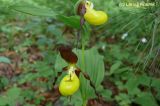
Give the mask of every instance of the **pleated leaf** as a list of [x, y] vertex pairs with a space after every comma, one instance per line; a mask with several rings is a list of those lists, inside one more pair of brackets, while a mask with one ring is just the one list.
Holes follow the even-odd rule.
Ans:
[[23, 3], [19, 4], [16, 4], [11, 6], [10, 8], [16, 11], [17, 11], [28, 14], [36, 16], [42, 16], [51, 17], [55, 17], [56, 15], [56, 13], [49, 8], [43, 7], [41, 7], [35, 6], [27, 3], [23, 4], [25, 3], [21, 4]]

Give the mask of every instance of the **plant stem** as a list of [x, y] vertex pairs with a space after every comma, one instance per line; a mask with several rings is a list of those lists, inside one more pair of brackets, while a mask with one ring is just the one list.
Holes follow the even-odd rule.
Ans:
[[[82, 58], [81, 56], [82, 60], [81, 63], [82, 61], [82, 67], [84, 71], [85, 69], [85, 42], [84, 37], [80, 38], [83, 40], [81, 40], [82, 46], [82, 50], [81, 48], [82, 52]], [[83, 98], [83, 102], [82, 106], [86, 106], [86, 96], [84, 94]]]
[[83, 41], [83, 38], [82, 40], [82, 66], [85, 70], [85, 45]]
[[84, 100], [82, 106], [87, 106], [87, 104], [86, 100]]

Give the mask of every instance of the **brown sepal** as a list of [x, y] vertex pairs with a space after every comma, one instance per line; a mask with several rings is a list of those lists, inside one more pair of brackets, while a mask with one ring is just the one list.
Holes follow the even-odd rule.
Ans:
[[78, 5], [77, 10], [77, 14], [81, 16], [82, 16], [86, 13], [86, 9], [85, 4], [84, 2], [80, 2]]
[[68, 63], [72, 64], [76, 64], [78, 60], [78, 59], [77, 55], [73, 52], [72, 51], [72, 47], [67, 45], [62, 45], [58, 47], [58, 49], [62, 58]]

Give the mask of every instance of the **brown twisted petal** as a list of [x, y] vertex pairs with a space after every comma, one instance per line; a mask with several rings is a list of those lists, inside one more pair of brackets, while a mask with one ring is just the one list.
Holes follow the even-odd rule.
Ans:
[[73, 52], [72, 51], [72, 47], [68, 45], [60, 45], [58, 48], [59, 51], [62, 58], [68, 63], [72, 64], [76, 64], [78, 60], [78, 59], [77, 55]]

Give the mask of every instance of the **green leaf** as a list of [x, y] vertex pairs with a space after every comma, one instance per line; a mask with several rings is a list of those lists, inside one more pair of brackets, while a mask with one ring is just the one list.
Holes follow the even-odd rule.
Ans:
[[0, 62], [1, 62], [9, 64], [11, 63], [10, 59], [4, 56], [0, 56]]
[[32, 15], [36, 16], [40, 16], [53, 17], [55, 18], [56, 17], [56, 13], [49, 8], [44, 7], [40, 7], [36, 6], [26, 3], [25, 4], [23, 3], [24, 4], [20, 3], [22, 4], [16, 4], [11, 6], [10, 8], [17, 11]]
[[158, 106], [158, 105], [155, 100], [152, 94], [150, 93], [141, 93], [141, 95], [134, 100], [134, 101], [142, 106]]
[[3, 86], [4, 87], [8, 85], [9, 83], [9, 79], [6, 78], [8, 77], [2, 76], [1, 75], [0, 82], [0, 87]]
[[111, 75], [115, 73], [116, 73], [116, 69], [117, 71], [120, 66], [121, 66], [122, 62], [120, 61], [116, 61], [116, 63], [114, 63], [111, 67], [109, 75]]
[[[101, 83], [104, 77], [104, 71], [105, 71], [104, 67], [103, 56], [101, 56], [98, 52], [96, 48], [90, 48], [92, 49], [85, 50], [84, 54], [84, 58], [83, 55], [82, 50], [74, 50], [75, 52], [78, 56], [79, 60], [78, 59], [78, 64], [77, 64], [81, 69], [83, 71], [90, 75], [91, 80], [94, 84], [96, 87], [96, 89], [100, 87], [101, 87]], [[83, 77], [79, 78], [81, 79], [81, 88], [80, 86], [82, 95], [83, 97], [84, 95], [83, 99], [84, 97], [89, 99], [90, 98], [94, 98], [95, 93], [93, 92], [93, 88], [92, 88], [87, 80]], [[85, 66], [83, 66], [83, 57], [85, 60]]]
[[80, 27], [80, 17], [78, 16], [68, 16], [70, 17], [62, 15], [58, 15], [57, 18], [60, 22], [61, 21], [68, 26], [70, 26], [70, 27], [79, 29]]
[[156, 88], [160, 88], [160, 85], [159, 87], [160, 83], [160, 79], [154, 78], [152, 78], [152, 82], [151, 86]]
[[0, 106], [6, 106], [4, 105], [8, 104], [8, 98], [5, 96], [0, 96]]
[[101, 94], [105, 99], [107, 101], [111, 100], [112, 92], [112, 91], [107, 89], [103, 89], [101, 93]]
[[129, 93], [133, 93], [137, 92], [137, 88], [140, 83], [139, 78], [138, 76], [133, 75], [129, 78], [131, 79], [127, 79], [129, 80], [126, 82], [125, 86], [127, 89]]
[[128, 97], [130, 96], [124, 93], [120, 93], [119, 95], [115, 96], [116, 102], [117, 100], [120, 105], [121, 106], [129, 106], [129, 105], [131, 102], [130, 98]]
[[120, 74], [124, 72], [132, 71], [132, 68], [128, 67], [123, 67], [125, 68], [121, 68], [114, 72], [114, 74]]
[[147, 74], [143, 74], [138, 76], [139, 78], [139, 82], [142, 86], [143, 85], [150, 87], [151, 79], [151, 77], [146, 75]]
[[152, 80], [151, 86], [154, 87], [154, 88], [157, 92], [156, 97], [159, 101], [160, 99], [160, 85], [159, 87], [160, 83], [160, 79], [154, 78]]
[[138, 87], [140, 85], [142, 85], [150, 87], [150, 84], [151, 78], [146, 75], [147, 74], [137, 75], [134, 74], [128, 77], [128, 81], [126, 82], [125, 87], [128, 91], [129, 94], [137, 94], [141, 91], [140, 90]]
[[21, 96], [20, 98], [21, 89], [15, 86], [14, 86], [8, 90], [5, 94], [1, 95], [0, 100], [0, 106], [4, 106], [7, 105], [11, 106], [15, 106], [17, 102], [20, 102], [21, 98], [20, 100]]
[[11, 98], [12, 99], [16, 98], [20, 95], [21, 89], [15, 86], [14, 87], [8, 90], [7, 92], [7, 96]]

